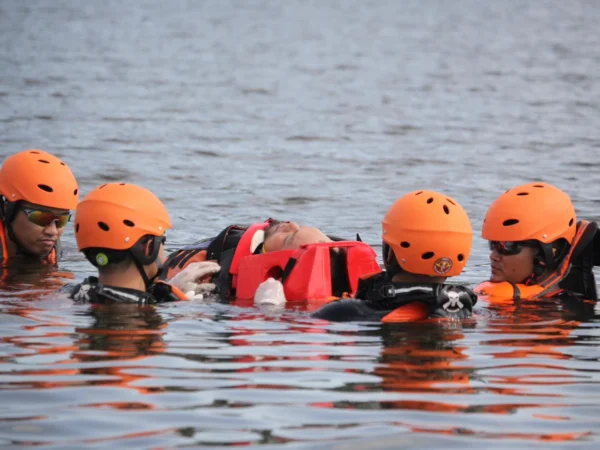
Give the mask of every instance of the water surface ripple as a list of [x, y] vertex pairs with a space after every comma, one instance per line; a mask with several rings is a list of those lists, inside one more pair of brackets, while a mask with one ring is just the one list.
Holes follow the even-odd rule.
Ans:
[[[550, 181], [571, 194], [580, 218], [599, 220], [600, 84], [599, 7], [593, 0], [479, 2], [474, 0], [248, 1], [219, 0], [159, 2], [0, 0], [0, 157], [37, 146], [63, 157], [78, 177], [83, 195], [101, 183], [125, 180], [153, 189], [168, 206], [174, 225], [168, 241], [169, 248], [217, 233], [226, 225], [276, 217], [317, 225], [328, 232], [352, 238], [358, 231], [366, 242], [378, 246], [381, 217], [395, 198], [419, 187], [440, 190], [457, 199], [469, 211], [476, 234], [472, 256], [460, 281], [474, 285], [489, 274], [486, 245], [478, 233], [488, 204], [507, 188], [534, 180]], [[266, 447], [274, 449], [457, 448], [597, 448], [600, 411], [599, 316], [592, 305], [557, 304], [553, 301], [499, 306], [479, 302], [475, 317], [467, 322], [396, 326], [367, 323], [332, 324], [309, 319], [303, 311], [263, 311], [207, 302], [174, 304], [155, 308], [78, 306], [54, 292], [65, 282], [93, 272], [76, 250], [71, 226], [64, 234], [66, 257], [59, 270], [8, 276], [0, 284], [0, 443], [3, 448], [77, 449]]]

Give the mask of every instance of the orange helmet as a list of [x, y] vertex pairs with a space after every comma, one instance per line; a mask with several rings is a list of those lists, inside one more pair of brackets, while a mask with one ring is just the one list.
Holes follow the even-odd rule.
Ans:
[[399, 199], [391, 206], [382, 222], [384, 249], [384, 258], [387, 264], [390, 260], [389, 249], [393, 252], [400, 267], [410, 273], [434, 276], [443, 276], [447, 277], [459, 275], [466, 265], [472, 246], [472, 228], [466, 212], [454, 199], [436, 192], [423, 190], [409, 193]]
[[79, 199], [77, 181], [68, 166], [58, 158], [44, 151], [34, 149], [20, 152], [7, 158], [0, 169], [0, 195], [4, 196], [8, 202], [26, 201], [30, 203], [51, 208], [70, 210], [75, 210]]
[[482, 237], [487, 240], [494, 241], [516, 241], [535, 240], [545, 243], [550, 243], [563, 238], [571, 245], [576, 232], [576, 215], [574, 207], [569, 196], [558, 188], [547, 183], [536, 182], [523, 185], [510, 189], [496, 199], [489, 208], [485, 217], [482, 230]]
[[153, 193], [146, 189], [132, 184], [122, 183], [111, 183], [100, 186], [89, 193], [77, 207], [75, 221], [75, 229], [77, 245], [80, 251], [90, 248], [99, 248], [115, 250], [129, 250], [145, 235], [161, 236], [172, 227], [168, 213], [164, 205]]

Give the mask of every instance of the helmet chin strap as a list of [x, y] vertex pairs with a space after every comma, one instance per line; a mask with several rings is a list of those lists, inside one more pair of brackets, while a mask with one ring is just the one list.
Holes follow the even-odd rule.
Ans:
[[[153, 237], [154, 241], [153, 250], [151, 255], [144, 254], [138, 244], [137, 244], [129, 251], [141, 277], [144, 283], [145, 289], [147, 291], [162, 272], [162, 263], [159, 257], [159, 251], [160, 245], [156, 241], [159, 237]], [[146, 272], [145, 267], [151, 264], [157, 264], [157, 272], [153, 277], [149, 278]]]
[[539, 280], [556, 269], [556, 268], [565, 256], [568, 251], [569, 246], [566, 243], [559, 240], [551, 243], [540, 243], [540, 247], [538, 253], [534, 258], [534, 270], [532, 274], [528, 279], [531, 284], [535, 284]]
[[144, 283], [145, 289], [147, 292], [152, 283], [155, 277], [151, 279], [147, 276], [144, 265], [136, 258], [133, 258], [134, 263]]
[[159, 257], [158, 258], [158, 254], [154, 262], [156, 264], [157, 268], [156, 274], [152, 277], [148, 279], [148, 283], [149, 283], [146, 287], [147, 291], [151, 285], [155, 282], [162, 273], [163, 271], [163, 264]]
[[382, 244], [382, 249], [384, 265], [385, 267], [387, 276], [391, 279], [395, 275], [403, 271], [402, 270], [390, 246], [384, 241]]
[[157, 272], [155, 276], [153, 278], [152, 276], [151, 282], [153, 282], [161, 276], [165, 270], [164, 271], [164, 267], [163, 260], [162, 262], [157, 254], [155, 261], [155, 262], [157, 265]]

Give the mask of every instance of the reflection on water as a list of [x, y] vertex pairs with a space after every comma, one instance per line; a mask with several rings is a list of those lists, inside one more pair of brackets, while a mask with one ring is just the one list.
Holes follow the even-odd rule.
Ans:
[[[398, 196], [418, 188], [440, 190], [462, 202], [478, 231], [487, 207], [506, 188], [534, 180], [552, 182], [572, 195], [579, 219], [598, 220], [600, 97], [600, 48], [597, 41], [600, 8], [592, 1], [499, 2], [419, 0], [241, 1], [163, 2], [2, 0], [0, 4], [0, 158], [28, 147], [41, 147], [65, 159], [76, 174], [83, 195], [102, 182], [126, 180], [154, 190], [168, 206], [174, 225], [168, 236], [171, 248], [217, 234], [224, 226], [275, 217], [319, 226], [329, 233], [380, 244], [380, 218]], [[20, 274], [0, 271], [0, 446], [52, 449], [187, 448], [233, 445], [276, 449], [473, 448], [597, 447], [600, 421], [599, 322], [594, 306], [552, 301], [516, 304], [478, 303], [474, 319], [461, 323], [431, 323], [418, 325], [330, 324], [309, 319], [303, 311], [268, 312], [213, 303], [182, 303], [151, 308], [79, 306], [53, 292], [62, 284], [92, 273], [91, 266], [77, 253], [71, 224], [64, 233], [65, 257], [57, 273], [48, 267]], [[488, 248], [476, 232], [472, 257], [460, 280], [473, 285], [489, 275]]]
[[598, 425], [597, 366], [597, 334], [593, 312], [547, 302], [504, 308], [490, 307], [465, 323], [435, 322], [417, 325], [333, 324], [309, 319], [303, 312], [284, 312], [266, 315], [258, 311], [216, 304], [177, 304], [159, 308], [124, 305], [72, 307], [67, 299], [30, 300], [25, 293], [19, 301], [2, 303], [2, 335], [1, 396], [5, 407], [0, 420], [0, 436], [15, 444], [46, 444], [49, 449], [89, 444], [111, 447], [120, 442], [132, 448], [224, 444], [248, 445], [271, 444], [333, 442], [355, 444], [368, 442], [393, 448], [387, 438], [400, 437], [414, 443], [461, 446], [469, 439], [502, 442], [590, 441]]

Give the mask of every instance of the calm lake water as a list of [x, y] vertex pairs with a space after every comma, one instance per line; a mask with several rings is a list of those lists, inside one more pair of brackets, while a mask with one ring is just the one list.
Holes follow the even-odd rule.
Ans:
[[[0, 158], [27, 148], [42, 148], [63, 158], [74, 170], [84, 194], [103, 182], [126, 180], [152, 189], [167, 204], [175, 227], [169, 234], [169, 248], [217, 234], [224, 226], [275, 217], [318, 226], [327, 232], [353, 238], [356, 232], [379, 250], [380, 221], [391, 202], [408, 191], [425, 188], [443, 191], [458, 200], [470, 214], [476, 234], [471, 260], [460, 281], [475, 285], [490, 273], [485, 242], [478, 235], [487, 206], [507, 188], [536, 179], [552, 182], [572, 195], [580, 219], [600, 219], [600, 3], [596, 1], [302, 1], [83, 1], [0, 0]], [[272, 449], [467, 448], [597, 448], [600, 441], [600, 313], [593, 306], [575, 307], [551, 301], [500, 307], [478, 302], [475, 317], [466, 322], [394, 326], [368, 323], [330, 324], [309, 319], [304, 312], [242, 309], [210, 302], [172, 304], [155, 308], [78, 306], [54, 292], [64, 283], [93, 273], [92, 267], [77, 253], [71, 226], [65, 233], [66, 258], [57, 271], [8, 277], [0, 286], [0, 447], [13, 448], [67, 449], [261, 447]]]

